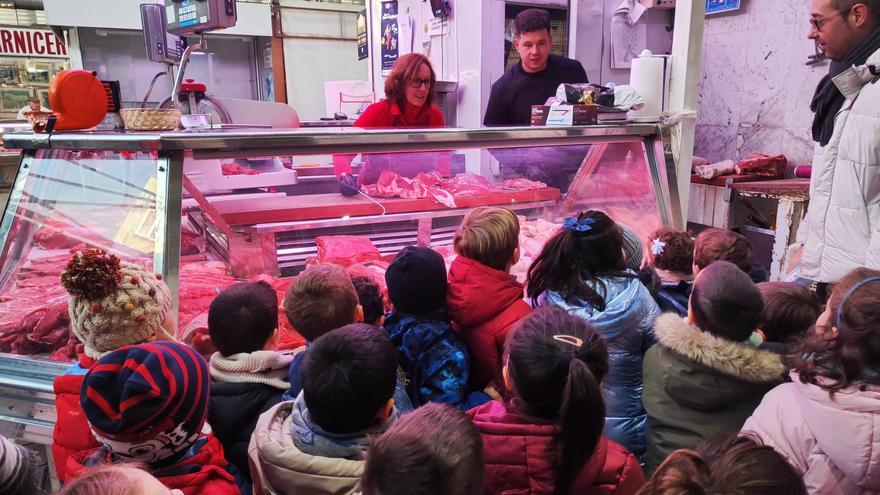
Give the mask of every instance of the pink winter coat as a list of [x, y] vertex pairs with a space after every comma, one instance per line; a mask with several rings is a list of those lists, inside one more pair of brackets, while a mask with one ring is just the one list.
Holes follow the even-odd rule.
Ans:
[[785, 383], [768, 392], [761, 403], [742, 428], [742, 432], [754, 434], [783, 455], [802, 474], [809, 493], [827, 495], [856, 495], [880, 492], [880, 387], [867, 387], [864, 391], [854, 386], [835, 393], [832, 400], [828, 391], [815, 385], [800, 383], [797, 372], [791, 372], [793, 383]]

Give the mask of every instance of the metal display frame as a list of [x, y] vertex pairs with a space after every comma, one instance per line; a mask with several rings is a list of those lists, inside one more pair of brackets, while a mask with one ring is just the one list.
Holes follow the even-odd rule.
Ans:
[[[14, 219], [31, 166], [37, 158], [37, 150], [101, 151], [156, 151], [157, 215], [161, 220], [154, 248], [154, 267], [163, 274], [173, 294], [177, 294], [179, 281], [182, 201], [184, 188], [184, 165], [189, 155], [196, 159], [313, 154], [353, 153], [414, 152], [550, 146], [592, 145], [606, 143], [636, 143], [644, 154], [663, 225], [684, 227], [676, 171], [668, 129], [658, 124], [640, 123], [551, 128], [535, 127], [410, 130], [365, 130], [346, 128], [284, 130], [280, 129], [237, 130], [231, 129], [149, 133], [139, 132], [78, 132], [49, 134], [11, 133], [4, 136], [5, 146], [23, 150], [10, 198], [0, 222], [0, 266], [9, 260], [10, 235]], [[55, 418], [51, 380], [68, 366], [38, 358], [0, 353], [0, 432], [37, 442], [50, 442]], [[341, 219], [304, 222], [302, 228], [322, 224], [344, 226], [371, 221], [373, 217], [359, 217], [346, 222]], [[249, 234], [271, 235], [277, 228], [270, 224], [247, 226]], [[402, 214], [401, 219], [411, 219], [420, 215], [428, 218], [450, 216], [448, 211]]]

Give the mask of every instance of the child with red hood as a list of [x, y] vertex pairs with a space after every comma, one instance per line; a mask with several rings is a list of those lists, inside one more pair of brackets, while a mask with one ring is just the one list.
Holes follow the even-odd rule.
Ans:
[[447, 297], [447, 303], [451, 319], [457, 330], [465, 339], [471, 358], [471, 389], [480, 390], [493, 383], [498, 385], [502, 384], [501, 376], [503, 347], [508, 332], [513, 325], [531, 312], [531, 308], [523, 299], [523, 286], [508, 271], [519, 259], [519, 239], [520, 227], [518, 218], [512, 211], [497, 207], [477, 207], [468, 212], [454, 237], [454, 248], [458, 255], [450, 267]]
[[210, 383], [208, 366], [197, 352], [184, 345], [171, 342], [155, 342], [125, 347], [103, 356], [85, 375], [80, 401], [90, 427], [101, 447], [71, 456], [67, 462], [67, 473], [71, 478], [77, 477], [89, 469], [100, 465], [136, 462], [144, 464], [149, 472], [169, 489], [182, 491], [184, 495], [210, 494], [215, 495], [240, 495], [236, 479], [230, 471], [238, 473], [226, 460], [220, 443], [213, 435], [203, 433], [207, 413]]

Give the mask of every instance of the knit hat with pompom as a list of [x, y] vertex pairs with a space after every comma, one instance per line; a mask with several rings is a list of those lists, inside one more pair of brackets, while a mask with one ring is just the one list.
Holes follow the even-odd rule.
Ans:
[[84, 345], [84, 352], [90, 358], [99, 359], [105, 354], [124, 346], [149, 342], [157, 334], [165, 334], [161, 326], [171, 308], [171, 294], [161, 275], [150, 272], [138, 265], [120, 261], [117, 257], [100, 249], [89, 248], [77, 251], [71, 257], [61, 277], [61, 284], [69, 292], [68, 305], [72, 331]]

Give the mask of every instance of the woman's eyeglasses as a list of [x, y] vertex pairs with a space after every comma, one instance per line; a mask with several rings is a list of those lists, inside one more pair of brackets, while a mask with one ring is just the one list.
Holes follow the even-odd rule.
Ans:
[[848, 14], [851, 9], [846, 9], [842, 10], [839, 10], [818, 18], [810, 18], [809, 21], [811, 26], [818, 32], [820, 32], [822, 27], [828, 20], [834, 16], [841, 14]]
[[409, 85], [414, 89], [419, 89], [423, 84], [426, 88], [430, 88], [432, 85], [432, 81], [429, 79], [422, 79], [414, 78], [409, 80]]

